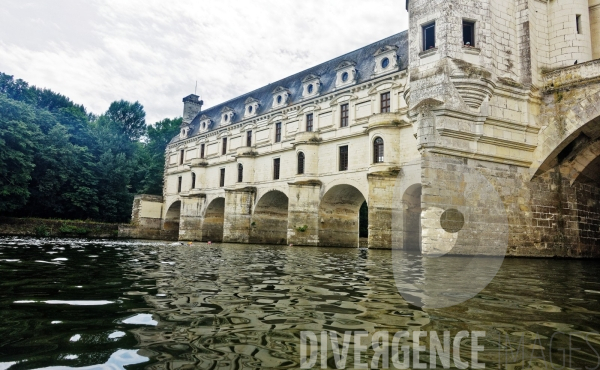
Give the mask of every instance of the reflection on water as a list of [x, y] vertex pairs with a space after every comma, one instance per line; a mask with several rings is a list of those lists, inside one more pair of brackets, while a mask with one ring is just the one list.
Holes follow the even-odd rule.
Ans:
[[[597, 261], [508, 259], [487, 288], [464, 303], [444, 309], [423, 309], [409, 304], [398, 292], [394, 278], [390, 251], [385, 251], [240, 245], [211, 245], [175, 246], [164, 243], [111, 242], [85, 242], [77, 240], [28, 240], [0, 238], [0, 316], [0, 368], [25, 369], [53, 366], [80, 367], [102, 364], [107, 368], [120, 368], [131, 363], [127, 368], [169, 369], [198, 368], [215, 369], [298, 368], [300, 331], [309, 330], [319, 334], [323, 329], [337, 332], [365, 330], [371, 333], [385, 329], [392, 334], [401, 330], [450, 331], [453, 335], [462, 330], [485, 330], [484, 351], [478, 357], [489, 369], [501, 361], [520, 367], [543, 368], [551, 359], [561, 367], [560, 352], [549, 351], [548, 340], [555, 334], [553, 346], [572, 349], [573, 367], [595, 366], [597, 359], [588, 344], [600, 352], [600, 293], [600, 266]], [[527, 351], [524, 362], [519, 356], [513, 357], [521, 338]], [[470, 355], [469, 340], [462, 342], [461, 355], [466, 360]], [[531, 360], [532, 349], [546, 350], [544, 357], [537, 351]], [[421, 270], [414, 273], [435, 275], [435, 271]], [[440, 279], [453, 280], [451, 274], [440, 274]], [[353, 358], [348, 358], [347, 367], [351, 369]]]

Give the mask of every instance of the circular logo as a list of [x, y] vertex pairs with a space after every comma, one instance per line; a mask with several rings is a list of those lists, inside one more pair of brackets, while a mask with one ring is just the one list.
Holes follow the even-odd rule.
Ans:
[[[429, 308], [443, 308], [459, 304], [477, 295], [488, 285], [502, 265], [508, 243], [508, 221], [505, 206], [491, 179], [485, 176], [487, 169], [483, 167], [468, 167], [463, 161], [444, 157], [428, 159], [427, 166], [421, 167], [421, 161], [416, 161], [403, 167], [396, 180], [393, 198], [392, 225], [392, 261], [396, 285], [402, 297], [414, 306]], [[422, 177], [424, 170], [427, 175]], [[423, 182], [422, 178], [430, 179]]]

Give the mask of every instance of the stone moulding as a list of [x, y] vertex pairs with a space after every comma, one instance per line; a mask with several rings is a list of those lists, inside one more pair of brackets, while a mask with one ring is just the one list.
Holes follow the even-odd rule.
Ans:
[[238, 192], [255, 193], [253, 194], [257, 193], [257, 189], [256, 187], [248, 186], [244, 186], [246, 187], [238, 188], [224, 188], [225, 192]]
[[293, 186], [322, 186], [322, 182], [320, 180], [314, 179], [309, 179], [305, 180], [301, 180], [293, 182], [289, 182], [288, 185]]
[[206, 194], [200, 189], [192, 189], [186, 194], [181, 194], [181, 197], [186, 198], [206, 198]]
[[600, 82], [600, 59], [596, 59], [588, 62], [562, 68], [548, 72], [543, 75], [544, 83], [544, 89], [547, 93], [557, 89], [566, 88], [570, 86], [591, 83]]
[[484, 100], [489, 99], [493, 96], [494, 84], [490, 81], [486, 79], [477, 79], [467, 78], [460, 76], [452, 76], [451, 79], [456, 89], [464, 102], [468, 107], [477, 112], [479, 111]]

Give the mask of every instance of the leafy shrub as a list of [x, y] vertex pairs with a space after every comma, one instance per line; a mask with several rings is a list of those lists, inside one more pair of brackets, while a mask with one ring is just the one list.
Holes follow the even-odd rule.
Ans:
[[35, 236], [40, 237], [45, 237], [49, 235], [49, 232], [46, 226], [42, 224], [43, 225], [38, 225], [34, 227], [34, 230]]
[[300, 232], [305, 232], [308, 228], [308, 226], [306, 225], [302, 225], [304, 226], [297, 227], [296, 230]]

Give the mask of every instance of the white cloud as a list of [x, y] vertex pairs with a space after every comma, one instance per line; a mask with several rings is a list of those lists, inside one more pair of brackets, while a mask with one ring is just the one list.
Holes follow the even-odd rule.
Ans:
[[138, 100], [145, 106], [148, 122], [153, 123], [163, 118], [181, 116], [183, 96], [193, 92], [195, 80], [207, 108], [406, 29], [407, 17], [403, 1], [391, 0], [265, 1], [208, 0], [168, 2], [162, 1], [129, 1], [114, 0], [87, 2], [63, 0], [51, 2], [39, 1], [11, 1], [0, 15], [0, 70], [41, 87], [46, 87], [65, 95], [96, 113], [104, 112], [111, 102], [119, 99]]

